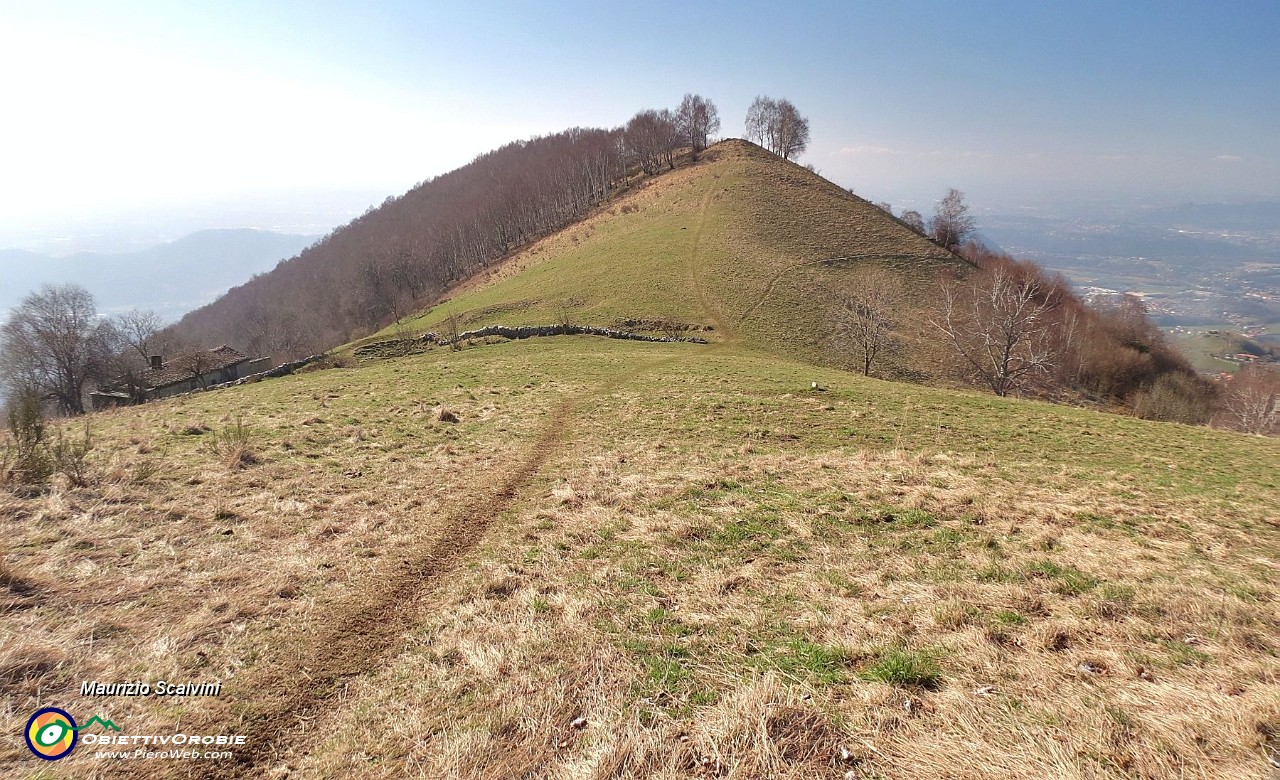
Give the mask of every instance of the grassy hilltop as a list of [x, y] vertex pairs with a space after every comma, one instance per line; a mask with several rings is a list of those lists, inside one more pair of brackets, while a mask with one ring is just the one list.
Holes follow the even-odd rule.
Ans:
[[885, 214], [882, 210], [797, 165], [786, 162], [746, 141], [723, 141], [702, 154], [698, 162], [653, 179], [581, 223], [538, 242], [456, 290], [447, 301], [368, 340], [445, 329], [453, 316], [462, 331], [489, 324], [524, 325], [565, 321], [593, 325], [637, 323], [642, 330], [660, 323], [691, 326], [713, 340], [731, 340], [783, 354], [830, 360], [830, 312], [839, 305], [850, 272], [873, 264], [899, 273], [908, 289], [932, 287], [940, 270], [963, 262]]
[[[135, 733], [248, 733], [251, 743], [230, 761], [192, 765], [160, 761], [105, 763], [88, 748], [46, 767], [13, 738], [0, 743], [0, 775], [30, 777], [690, 778], [1264, 777], [1280, 744], [1279, 597], [1280, 441], [1051, 405], [867, 379], [813, 363], [822, 349], [798, 329], [819, 326], [842, 273], [858, 262], [884, 263], [925, 282], [953, 257], [800, 168], [768, 160], [745, 144], [722, 144], [696, 165], [661, 177], [592, 219], [537, 244], [400, 330], [438, 329], [455, 314], [468, 328], [487, 323], [662, 321], [710, 327], [711, 344], [654, 344], [572, 336], [439, 349], [95, 415], [88, 484], [59, 480], [41, 495], [0, 494], [4, 599], [0, 670], [8, 702], [0, 727], [13, 736], [38, 705], [106, 716]], [[221, 680], [218, 699], [81, 699], [81, 680]]]

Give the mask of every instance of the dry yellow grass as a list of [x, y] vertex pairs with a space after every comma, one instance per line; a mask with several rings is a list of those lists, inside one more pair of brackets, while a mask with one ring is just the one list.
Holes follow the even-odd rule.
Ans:
[[[330, 737], [317, 751], [291, 765], [304, 776], [395, 776], [407, 766], [419, 777], [844, 777], [1224, 777], [1261, 776], [1266, 770], [1263, 742], [1277, 715], [1274, 543], [1206, 524], [1198, 501], [1167, 508], [1149, 519], [1153, 538], [1091, 527], [1073, 517], [1139, 517], [1151, 507], [1127, 497], [1125, 481], [1034, 487], [992, 477], [986, 463], [958, 454], [836, 449], [722, 453], [688, 433], [617, 441], [595, 457], [557, 464], [561, 475], [487, 544], [472, 574], [441, 595], [447, 607], [425, 618], [414, 649], [353, 693], [357, 705], [325, 724]], [[857, 680], [858, 671], [895, 646], [936, 653], [945, 683], [936, 690]], [[787, 504], [774, 526], [726, 536], [764, 506]], [[359, 755], [398, 756], [384, 771]], [[405, 708], [412, 701], [449, 703], [428, 709]], [[854, 520], [871, 505], [871, 519]]]
[[[449, 521], [453, 506], [466, 501], [507, 470], [502, 443], [537, 428], [537, 417], [563, 386], [494, 388], [433, 386], [426, 398], [397, 380], [404, 370], [389, 365], [374, 377], [338, 371], [312, 375], [305, 387], [273, 397], [271, 384], [253, 388], [243, 436], [235, 435], [242, 418], [226, 413], [219, 393], [96, 416], [95, 484], [80, 490], [58, 482], [44, 495], [26, 499], [0, 493], [5, 565], [12, 574], [0, 652], [0, 672], [7, 696], [6, 724], [14, 734], [37, 702], [58, 701], [82, 711], [88, 703], [77, 696], [80, 680], [228, 679], [269, 655], [277, 633], [326, 620], [315, 611], [333, 605], [360, 584], [386, 571], [397, 551], [413, 547]], [[118, 720], [139, 731], [186, 718], [186, 708], [119, 699], [103, 702]], [[6, 742], [2, 761], [26, 761], [24, 746]], [[433, 408], [446, 401], [460, 422], [440, 422]]]
[[[0, 654], [6, 694], [2, 728], [14, 735], [35, 706], [95, 707], [133, 732], [203, 727], [248, 729], [256, 744], [232, 763], [188, 768], [142, 760], [128, 767], [133, 776], [462, 777], [1265, 777], [1279, 719], [1275, 441], [861, 379], [720, 347], [626, 344], [571, 338], [437, 353], [182, 399], [96, 417], [90, 485], [58, 485], [38, 497], [3, 496], [5, 616]], [[79, 698], [80, 680], [222, 679], [224, 697], [183, 703]], [[45, 768], [11, 740], [0, 755], [5, 776], [118, 776], [87, 750]], [[255, 463], [229, 462], [219, 443], [242, 416]]]

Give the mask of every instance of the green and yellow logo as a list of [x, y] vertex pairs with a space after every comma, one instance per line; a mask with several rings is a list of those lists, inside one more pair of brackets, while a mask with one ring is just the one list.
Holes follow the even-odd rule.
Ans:
[[94, 715], [84, 726], [78, 726], [70, 714], [61, 708], [47, 707], [35, 712], [28, 721], [24, 734], [27, 746], [37, 756], [45, 760], [54, 761], [66, 757], [73, 751], [78, 739], [78, 732], [96, 723], [109, 730], [120, 731], [119, 727], [111, 721]]

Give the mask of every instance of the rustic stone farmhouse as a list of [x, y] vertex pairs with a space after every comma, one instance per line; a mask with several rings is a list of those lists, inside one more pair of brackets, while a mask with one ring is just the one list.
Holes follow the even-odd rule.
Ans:
[[162, 356], [152, 356], [146, 369], [134, 375], [124, 376], [90, 394], [92, 406], [96, 410], [141, 403], [233, 381], [269, 368], [270, 357], [252, 359], [224, 344], [212, 350], [195, 350], [167, 359]]

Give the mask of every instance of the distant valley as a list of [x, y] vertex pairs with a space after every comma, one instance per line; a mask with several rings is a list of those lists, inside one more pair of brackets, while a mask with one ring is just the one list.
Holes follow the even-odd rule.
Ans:
[[188, 311], [212, 301], [233, 286], [241, 284], [253, 276], [270, 270], [280, 261], [294, 256], [316, 240], [317, 236], [293, 235], [253, 229], [202, 230], [180, 239], [141, 250], [123, 253], [82, 252], [58, 258], [21, 250], [0, 250], [0, 312], [16, 306], [24, 296], [44, 284], [73, 282], [82, 285], [95, 295], [100, 312], [111, 314], [135, 307], [153, 310], [165, 320], [175, 320]]
[[1136, 208], [1110, 218], [1021, 215], [983, 215], [979, 221], [983, 234], [1004, 250], [1063, 273], [1080, 289], [1092, 287], [1145, 293], [1153, 315], [1165, 325], [1229, 325], [1239, 329], [1280, 324], [1280, 202], [1261, 202], [1242, 204], [1188, 204], [1174, 207]]

